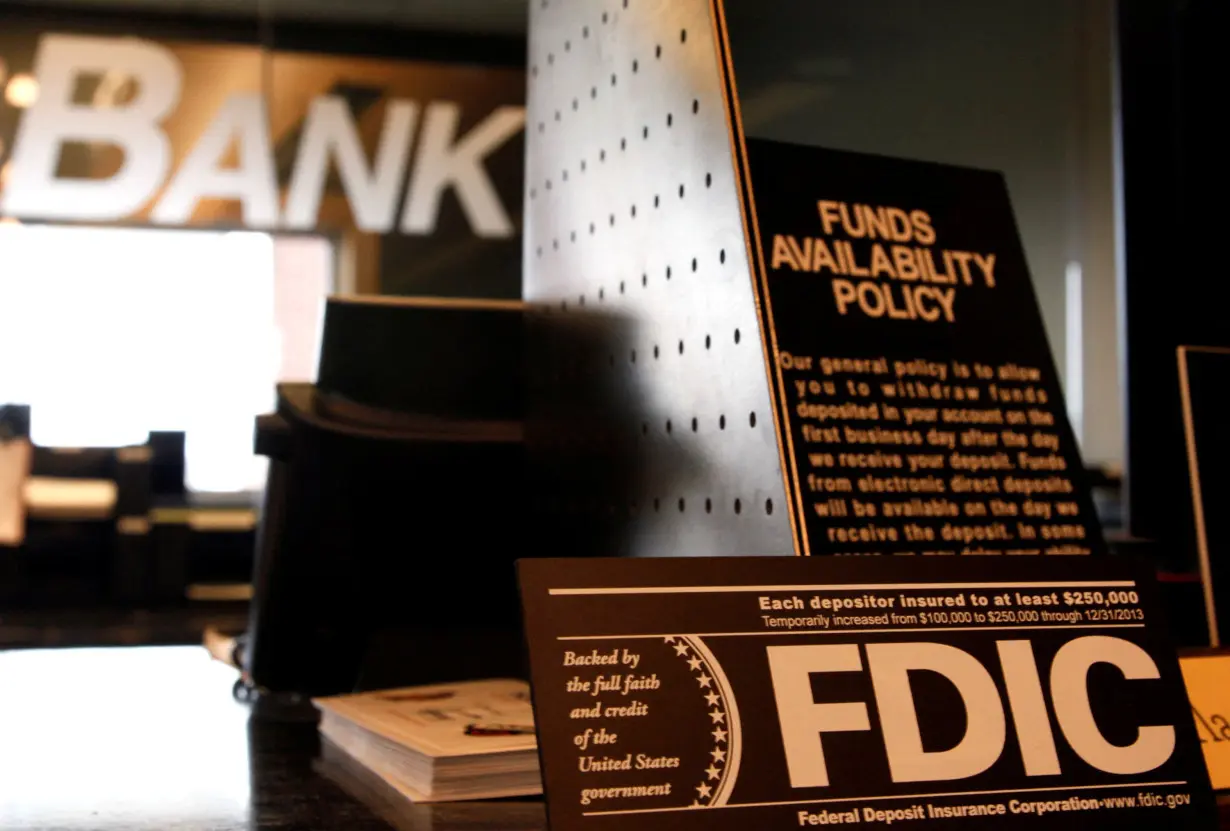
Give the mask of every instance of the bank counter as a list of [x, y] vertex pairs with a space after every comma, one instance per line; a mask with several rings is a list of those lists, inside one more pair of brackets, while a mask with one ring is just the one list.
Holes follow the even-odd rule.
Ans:
[[[303, 831], [546, 831], [543, 803], [536, 799], [414, 805], [358, 787], [326, 762], [314, 724], [252, 716], [252, 709], [231, 696], [236, 671], [211, 659], [203, 647], [136, 647], [0, 652], [0, 828], [27, 831], [169, 831], [262, 831], [272, 829]], [[1230, 830], [1230, 803], [1219, 799], [1221, 827]]]

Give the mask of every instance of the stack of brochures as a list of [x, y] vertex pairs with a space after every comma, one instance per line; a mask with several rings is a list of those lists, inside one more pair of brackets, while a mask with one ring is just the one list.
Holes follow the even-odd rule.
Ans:
[[321, 712], [320, 730], [326, 740], [354, 759], [407, 799], [414, 801], [457, 801], [540, 794], [542, 789], [528, 684], [513, 680], [488, 680], [389, 690], [317, 699], [315, 703]]

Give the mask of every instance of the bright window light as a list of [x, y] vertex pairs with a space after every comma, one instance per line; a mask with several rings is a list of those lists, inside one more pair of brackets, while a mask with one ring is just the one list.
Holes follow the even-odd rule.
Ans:
[[[265, 476], [265, 462], [252, 454], [254, 416], [272, 409], [277, 381], [313, 381], [324, 300], [331, 281], [328, 241], [312, 238], [277, 240], [262, 233], [0, 225], [0, 401], [32, 406], [32, 441], [43, 446], [117, 446], [144, 443], [150, 430], [185, 430], [187, 486], [194, 491], [234, 492], [261, 488]], [[291, 269], [279, 274], [279, 247], [285, 242], [292, 250]]]

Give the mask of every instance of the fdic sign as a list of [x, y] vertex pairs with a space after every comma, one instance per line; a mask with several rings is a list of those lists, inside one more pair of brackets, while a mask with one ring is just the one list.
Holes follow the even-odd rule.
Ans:
[[637, 827], [647, 831], [779, 829], [834, 825], [1059, 829], [1214, 828], [1213, 800], [1176, 658], [1165, 642], [1148, 572], [1106, 560], [879, 559], [686, 557], [615, 560], [522, 560], [519, 567], [549, 818], [553, 831]]
[[[331, 169], [336, 172], [354, 228], [377, 234], [429, 235], [435, 232], [445, 194], [452, 191], [473, 236], [498, 239], [514, 237], [517, 229], [509, 204], [521, 191], [500, 193], [486, 163], [521, 133], [524, 121], [522, 73], [354, 59], [274, 54], [269, 101], [262, 92], [268, 68], [254, 47], [183, 45], [176, 47], [141, 39], [46, 34], [39, 39], [33, 70], [38, 96], [24, 110], [14, 135], [0, 202], [0, 214], [25, 219], [105, 223], [136, 220], [171, 226], [191, 224], [204, 201], [219, 200], [236, 204], [241, 225], [269, 230], [317, 229]], [[118, 151], [119, 163], [104, 175], [62, 176], [64, 149], [81, 144]], [[300, 112], [281, 114], [291, 146], [288, 175], [280, 175], [279, 148], [271, 129], [271, 112], [282, 99], [295, 102]], [[360, 117], [342, 91], [357, 84], [376, 90], [380, 105]], [[82, 83], [96, 80], [93, 99], [80, 101]], [[475, 73], [497, 78], [494, 91], [484, 90]], [[221, 99], [213, 113], [202, 113], [201, 101]], [[464, 126], [463, 107], [483, 112]], [[398, 87], [424, 93], [415, 99], [397, 94]], [[320, 85], [319, 93], [304, 96], [304, 83]], [[216, 89], [230, 84], [237, 88], [218, 97]], [[110, 97], [98, 94], [108, 88], [124, 92]], [[450, 72], [459, 82], [450, 91]]]

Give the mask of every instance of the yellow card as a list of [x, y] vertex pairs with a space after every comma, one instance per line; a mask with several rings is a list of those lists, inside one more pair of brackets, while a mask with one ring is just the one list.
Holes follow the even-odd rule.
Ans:
[[1230, 789], [1230, 653], [1186, 656], [1180, 658], [1180, 665], [1191, 704], [1206, 763], [1214, 790]]

